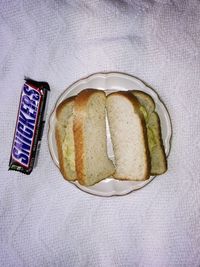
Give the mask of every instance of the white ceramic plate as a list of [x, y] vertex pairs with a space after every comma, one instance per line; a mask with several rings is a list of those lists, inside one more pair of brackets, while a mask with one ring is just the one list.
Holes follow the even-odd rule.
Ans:
[[[154, 99], [156, 106], [156, 110], [159, 115], [161, 123], [162, 132], [162, 136], [164, 144], [165, 150], [167, 156], [169, 155], [170, 147], [170, 143], [172, 132], [171, 123], [169, 115], [164, 105], [154, 90], [150, 88], [138, 79], [130, 75], [116, 72], [111, 72], [109, 73], [99, 73], [93, 74], [74, 83], [65, 90], [60, 96], [57, 101], [53, 111], [49, 119], [49, 128], [48, 137], [49, 149], [53, 160], [56, 166], [59, 168], [59, 164], [56, 144], [55, 137], [55, 124], [56, 122], [55, 111], [58, 105], [65, 99], [69, 97], [77, 94], [84, 89], [89, 88], [105, 90], [109, 93], [115, 91], [121, 90], [125, 91], [134, 89], [143, 91], [147, 93]], [[140, 182], [141, 181], [120, 181], [112, 178], [108, 178], [92, 186], [87, 187], [80, 185], [77, 181], [73, 182], [78, 188], [84, 191], [95, 195], [102, 196], [124, 195], [132, 191], [137, 190], [143, 187], [151, 181], [155, 177], [151, 176], [148, 180]], [[108, 154], [111, 159], [114, 159], [113, 154], [109, 131], [107, 126], [107, 134]]]

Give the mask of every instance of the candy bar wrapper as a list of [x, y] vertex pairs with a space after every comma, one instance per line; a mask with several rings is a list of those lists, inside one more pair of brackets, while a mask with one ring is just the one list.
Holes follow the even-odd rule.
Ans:
[[38, 153], [41, 140], [43, 132], [45, 120], [45, 108], [47, 100], [47, 95], [50, 90], [50, 88], [47, 82], [39, 82], [29, 79], [25, 79], [25, 84], [23, 85], [20, 100], [17, 118], [10, 159], [9, 166], [9, 170], [13, 170], [22, 172], [26, 174], [30, 174], [36, 162], [36, 158]]

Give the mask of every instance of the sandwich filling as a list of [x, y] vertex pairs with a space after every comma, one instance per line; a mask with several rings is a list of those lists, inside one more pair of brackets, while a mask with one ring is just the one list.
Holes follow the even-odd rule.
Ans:
[[152, 150], [156, 145], [156, 135], [155, 137], [154, 129], [148, 125], [149, 119], [151, 115], [151, 113], [149, 113], [145, 107], [141, 105], [140, 108], [140, 110], [143, 114], [145, 120], [147, 131], [147, 135], [149, 150], [152, 151]]

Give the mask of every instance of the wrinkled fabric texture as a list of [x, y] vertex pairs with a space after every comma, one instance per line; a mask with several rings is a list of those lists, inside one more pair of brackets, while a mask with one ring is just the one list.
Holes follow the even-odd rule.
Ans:
[[[174, 0], [140, 1], [135, 0], [41, 1], [20, 0], [16, 1], [1, 0], [0, 7], [0, 110], [1, 115], [0, 128], [0, 260], [0, 266], [88, 266], [92, 267], [125, 266], [200, 266], [200, 177], [199, 173], [200, 159], [200, 118], [200, 4], [199, 0], [183, 1]], [[86, 194], [64, 180], [53, 162], [49, 153], [47, 139], [48, 123], [46, 123], [37, 168], [28, 176], [12, 171], [7, 171], [20, 94], [24, 76], [49, 82], [51, 89], [47, 113], [48, 118], [58, 97], [68, 85], [84, 76], [101, 71], [117, 71], [129, 73], [143, 80], [157, 91], [169, 110], [173, 127], [173, 136], [170, 156], [168, 160], [169, 168], [167, 173], [155, 179], [147, 186], [140, 190], [122, 197], [103, 198]]]

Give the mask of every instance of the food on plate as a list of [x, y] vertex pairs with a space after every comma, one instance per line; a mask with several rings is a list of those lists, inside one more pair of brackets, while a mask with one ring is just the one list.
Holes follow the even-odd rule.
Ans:
[[147, 131], [148, 142], [150, 155], [151, 165], [151, 172], [150, 170], [151, 175], [156, 175], [163, 174], [167, 169], [167, 162], [163, 144], [161, 131], [160, 120], [158, 115], [155, 110], [155, 104], [152, 98], [147, 94], [141, 91], [134, 90], [133, 92], [132, 90], [133, 95], [137, 98], [140, 103], [141, 104], [140, 109], [143, 113], [145, 119]]
[[[143, 181], [147, 179], [152, 175], [158, 175], [164, 173], [167, 169], [167, 162], [162, 139], [160, 122], [159, 117], [155, 110], [155, 104], [152, 98], [144, 92], [135, 90], [131, 91], [117, 91], [106, 95], [105, 91], [94, 89], [84, 89], [77, 95], [66, 99], [57, 106], [56, 113], [56, 120], [57, 118], [55, 133], [60, 169], [62, 174], [66, 180], [73, 181], [77, 180], [82, 185], [89, 186], [93, 185], [106, 178], [112, 176], [116, 179], [122, 180]], [[106, 115], [108, 119], [108, 123], [114, 156], [114, 164], [108, 156], [107, 151]]]
[[104, 92], [99, 90], [87, 89], [79, 93], [76, 97], [72, 97], [65, 100], [57, 107], [56, 112], [57, 123], [56, 124], [56, 139], [60, 169], [65, 179], [72, 181], [77, 179], [79, 183], [87, 186], [92, 185], [107, 177], [112, 175], [115, 169], [112, 162], [107, 155], [106, 132], [106, 127], [105, 120], [106, 112], [105, 108], [106, 102], [106, 96]]
[[75, 159], [74, 141], [73, 126], [73, 109], [75, 97], [70, 97], [62, 102], [57, 108], [56, 111], [56, 118], [57, 120], [55, 132], [57, 146], [60, 169], [60, 170], [63, 175], [65, 179], [72, 181], [76, 180]]
[[121, 91], [109, 94], [107, 98], [107, 113], [114, 153], [116, 170], [113, 176], [118, 179], [141, 181], [148, 179], [150, 175], [150, 162], [147, 138], [147, 135], [143, 113], [140, 110], [140, 105], [137, 99], [129, 92]]
[[22, 88], [19, 107], [15, 130], [11, 152], [10, 160], [9, 165], [9, 170], [19, 171], [25, 174], [29, 174], [31, 173], [36, 162], [42, 136], [44, 126], [45, 122], [45, 110], [47, 95], [50, 90], [49, 84], [46, 82], [40, 82], [32, 80], [27, 78]]

